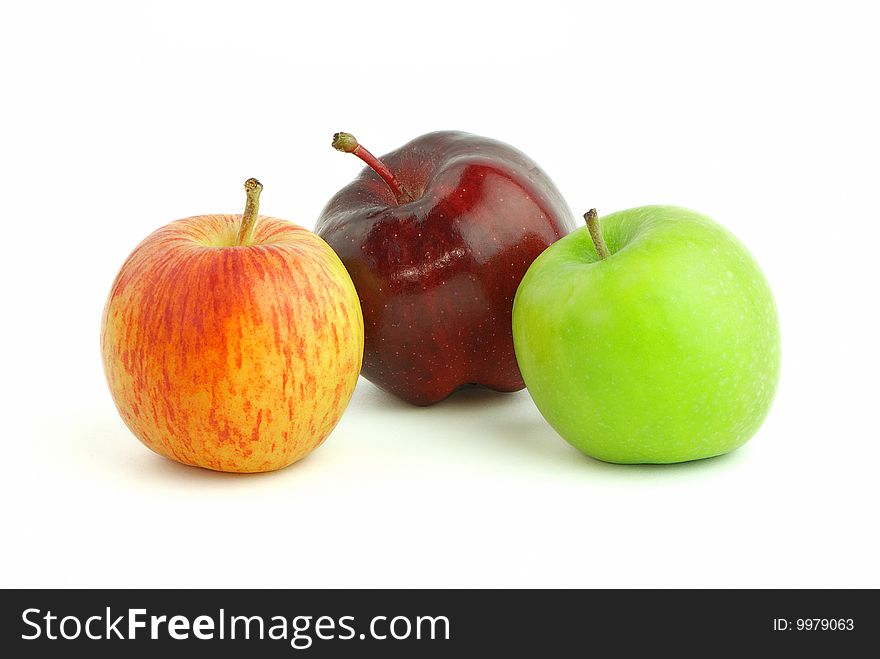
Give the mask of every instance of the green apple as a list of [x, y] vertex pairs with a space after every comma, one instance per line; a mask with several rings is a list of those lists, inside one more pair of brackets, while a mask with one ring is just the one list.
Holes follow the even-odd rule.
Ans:
[[585, 216], [589, 224], [548, 247], [529, 268], [518, 289], [513, 306], [513, 335], [517, 359], [529, 392], [541, 413], [563, 438], [588, 455], [604, 461], [620, 463], [671, 463], [717, 456], [740, 447], [753, 436], [770, 410], [780, 370], [780, 335], [775, 302], [767, 282], [753, 257], [733, 235], [706, 216], [674, 206], [647, 206], [614, 213], [599, 220], [593, 210]]

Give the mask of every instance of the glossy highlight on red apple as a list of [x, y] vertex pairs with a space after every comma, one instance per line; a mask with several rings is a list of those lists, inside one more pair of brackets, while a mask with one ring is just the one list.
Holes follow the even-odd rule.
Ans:
[[514, 354], [511, 330], [511, 310], [516, 289], [529, 266], [548, 246], [574, 229], [575, 221], [560, 192], [546, 174], [523, 153], [502, 142], [462, 132], [445, 131], [426, 134], [378, 159], [346, 132], [334, 136], [334, 148], [358, 156], [368, 165], [354, 181], [339, 191], [327, 204], [316, 223], [316, 232], [332, 246], [351, 275], [361, 301], [365, 324], [365, 348], [362, 374], [379, 387], [419, 406], [441, 401], [458, 388], [474, 383], [499, 391], [515, 391], [525, 387]]

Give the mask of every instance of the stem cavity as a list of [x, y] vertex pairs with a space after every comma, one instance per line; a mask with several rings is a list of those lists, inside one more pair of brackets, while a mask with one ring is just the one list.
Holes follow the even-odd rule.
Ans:
[[607, 259], [610, 254], [607, 245], [604, 240], [599, 223], [599, 220], [596, 209], [592, 209], [583, 215], [586, 222], [587, 226], [597, 253], [599, 260]]
[[236, 244], [240, 246], [251, 244], [258, 217], [259, 203], [260, 194], [263, 188], [262, 184], [256, 178], [250, 178], [244, 184], [246, 195], [246, 205], [243, 214]]
[[381, 177], [391, 190], [399, 204], [410, 203], [414, 199], [399, 182], [389, 168], [369, 151], [358, 143], [357, 139], [349, 133], [340, 132], [333, 135], [332, 147], [339, 151], [353, 154], [359, 158], [377, 174]]

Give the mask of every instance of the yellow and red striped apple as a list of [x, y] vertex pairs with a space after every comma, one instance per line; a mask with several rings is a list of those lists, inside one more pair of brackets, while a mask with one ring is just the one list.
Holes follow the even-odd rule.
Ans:
[[363, 356], [363, 319], [357, 295], [347, 271], [331, 248], [315, 234], [284, 220], [256, 215], [261, 185], [253, 178], [245, 184], [249, 201], [243, 215], [204, 215], [172, 222], [147, 237], [126, 260], [114, 282], [103, 315], [101, 337], [103, 364], [110, 390], [122, 418], [137, 438], [157, 453], [183, 463], [221, 471], [256, 472], [280, 469], [303, 457], [321, 444], [338, 422], [354, 391]]

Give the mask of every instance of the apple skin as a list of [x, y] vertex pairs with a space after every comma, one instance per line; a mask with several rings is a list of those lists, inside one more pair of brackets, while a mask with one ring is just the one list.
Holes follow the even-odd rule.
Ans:
[[415, 201], [400, 204], [380, 176], [368, 168], [330, 200], [316, 223], [316, 231], [334, 248], [350, 273], [361, 299], [366, 331], [363, 375], [381, 388], [415, 405], [428, 405], [440, 401], [462, 386], [476, 384], [507, 393], [524, 387], [514, 353], [511, 331], [511, 309], [517, 286], [530, 264], [546, 247], [576, 227], [570, 211], [553, 182], [526, 155], [501, 142], [461, 132], [445, 131], [426, 134], [381, 158]]
[[283, 468], [308, 454], [328, 437], [351, 398], [362, 363], [363, 321], [354, 285], [335, 253], [317, 235], [286, 221], [260, 216], [251, 245], [237, 246], [234, 242], [241, 215], [206, 215], [175, 221], [149, 235], [130, 255], [117, 275], [104, 311], [101, 334], [103, 364], [110, 391], [124, 421], [138, 439], [159, 454], [185, 464], [231, 472], [260, 472]]
[[754, 435], [770, 409], [780, 372], [780, 334], [774, 297], [756, 261], [733, 235], [702, 214], [672, 206], [649, 206], [617, 212], [601, 219], [600, 226], [611, 255], [600, 261], [586, 226], [547, 249], [532, 265], [518, 289], [512, 314], [516, 354], [529, 391], [540, 412], [565, 440], [592, 457], [614, 463], [672, 463], [716, 456], [737, 449]]

